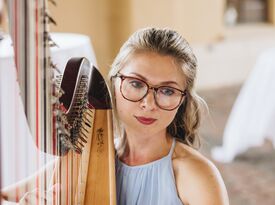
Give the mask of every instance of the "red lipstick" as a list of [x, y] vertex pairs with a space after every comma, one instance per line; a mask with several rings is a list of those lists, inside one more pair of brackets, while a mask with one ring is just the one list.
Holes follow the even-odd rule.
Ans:
[[153, 118], [139, 117], [135, 116], [137, 120], [141, 123], [145, 125], [149, 125], [154, 123], [154, 122], [157, 120]]

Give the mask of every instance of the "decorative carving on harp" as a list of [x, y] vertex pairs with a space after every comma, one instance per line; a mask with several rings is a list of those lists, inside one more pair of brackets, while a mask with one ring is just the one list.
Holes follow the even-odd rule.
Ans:
[[[26, 116], [33, 139], [38, 149], [46, 153], [57, 156], [53, 167], [46, 167], [36, 175], [33, 181], [17, 187], [13, 197], [23, 204], [93, 204], [97, 205], [116, 204], [114, 156], [111, 105], [108, 89], [103, 78], [97, 69], [84, 58], [74, 58], [69, 60], [62, 77], [56, 78], [57, 67], [51, 62], [49, 47], [56, 45], [51, 40], [48, 30], [48, 22], [54, 22], [47, 10], [47, 1], [43, 0], [28, 1], [24, 0], [12, 0], [7, 2], [8, 6], [11, 32], [13, 41], [17, 73]], [[50, 191], [58, 183], [61, 189]]]

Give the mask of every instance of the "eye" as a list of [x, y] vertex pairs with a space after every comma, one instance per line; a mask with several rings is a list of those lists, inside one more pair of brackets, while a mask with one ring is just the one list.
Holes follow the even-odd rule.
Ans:
[[144, 87], [146, 85], [144, 83], [138, 80], [134, 79], [130, 80], [129, 79], [129, 84], [134, 88], [140, 89]]
[[170, 96], [175, 94], [175, 89], [168, 87], [163, 87], [159, 88], [160, 95], [161, 94], [166, 96]]

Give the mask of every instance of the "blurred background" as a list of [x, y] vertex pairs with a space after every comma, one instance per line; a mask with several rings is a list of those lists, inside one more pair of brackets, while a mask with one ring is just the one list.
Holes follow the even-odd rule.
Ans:
[[[51, 31], [56, 32], [77, 33], [86, 35], [90, 38], [99, 68], [106, 77], [111, 63], [123, 42], [137, 29], [148, 26], [169, 27], [179, 31], [190, 43], [198, 59], [199, 68], [196, 88], [199, 93], [206, 101], [209, 107], [209, 114], [204, 117], [201, 129], [202, 147], [201, 151], [214, 161], [221, 172], [227, 187], [232, 205], [252, 205], [256, 204], [275, 205], [275, 129], [275, 102], [267, 106], [263, 103], [274, 101], [275, 55], [275, 0], [195, 0], [191, 1], [185, 0], [94, 0], [56, 0], [57, 6], [50, 5], [50, 13], [57, 23], [56, 27], [51, 25]], [[256, 129], [262, 118], [265, 119], [262, 131], [255, 137], [257, 142], [251, 143], [253, 135], [246, 132]], [[3, 15], [2, 20], [2, 30], [7, 32], [8, 24]], [[266, 114], [273, 114], [259, 117], [256, 113], [262, 113], [263, 108], [267, 109]], [[219, 151], [213, 152], [214, 147], [221, 146]], [[262, 95], [270, 97], [266, 99], [258, 97]], [[233, 106], [236, 111], [231, 115]], [[252, 104], [257, 101], [257, 105]]]

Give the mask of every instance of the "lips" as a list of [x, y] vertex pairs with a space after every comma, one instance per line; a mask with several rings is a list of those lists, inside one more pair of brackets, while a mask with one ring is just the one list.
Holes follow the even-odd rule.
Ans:
[[157, 119], [152, 118], [148, 118], [140, 116], [135, 116], [137, 120], [141, 123], [145, 125], [149, 125], [154, 123]]

